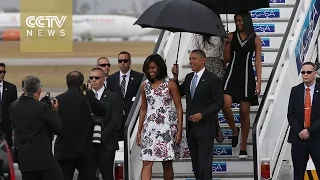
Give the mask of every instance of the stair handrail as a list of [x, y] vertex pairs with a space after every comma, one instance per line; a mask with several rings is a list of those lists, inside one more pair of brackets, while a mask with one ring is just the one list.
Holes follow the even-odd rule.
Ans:
[[[133, 142], [130, 142], [131, 136], [133, 133], [134, 128], [137, 124], [138, 120], [138, 117], [141, 105], [141, 99], [140, 95], [141, 91], [139, 87], [139, 89], [137, 92], [135, 100], [129, 113], [124, 126], [124, 162], [123, 166], [124, 170], [124, 180], [132, 180], [131, 175], [131, 167], [130, 160], [129, 155], [130, 157], [130, 152]], [[169, 33], [163, 30], [162, 30], [158, 38], [157, 42], [153, 51], [153, 55], [157, 53], [161, 55], [163, 50], [166, 45], [166, 41], [168, 37]], [[142, 82], [146, 79], [146, 76], [144, 75]]]
[[[295, 44], [288, 40], [288, 37], [296, 36], [295, 32], [299, 32], [298, 37], [302, 27], [297, 25], [303, 23], [301, 20], [306, 20], [298, 15], [303, 10], [305, 1], [301, 1], [297, 0], [295, 4], [284, 36], [278, 53], [268, 82], [262, 99], [254, 122], [252, 131], [254, 164], [254, 180], [260, 180], [260, 162], [259, 164], [260, 159], [258, 149], [259, 132], [263, 125], [269, 122], [264, 122], [264, 117], [261, 116], [267, 112], [267, 106], [270, 106], [270, 101], [266, 102], [267, 98], [271, 98], [273, 94], [269, 93], [272, 86], [275, 90], [275, 84], [279, 80], [280, 72], [281, 68], [283, 68], [285, 59], [292, 54], [289, 47], [290, 45]], [[273, 173], [274, 169], [270, 169], [271, 173]], [[287, 131], [283, 132], [287, 134]], [[274, 76], [279, 75], [276, 77]], [[282, 139], [285, 140], [286, 138]]]

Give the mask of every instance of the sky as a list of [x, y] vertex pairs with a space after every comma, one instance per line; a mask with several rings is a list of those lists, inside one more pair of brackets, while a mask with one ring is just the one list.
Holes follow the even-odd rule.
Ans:
[[[79, 14], [85, 14], [83, 13], [90, 14], [123, 14], [134, 15], [138, 16], [142, 14], [144, 10], [145, 10], [154, 3], [158, 1], [159, 0], [73, 0], [76, 1], [76, 5], [75, 9], [78, 13]], [[0, 0], [0, 9], [6, 11], [6, 9], [11, 8], [20, 8], [20, 0]], [[86, 7], [88, 8], [83, 8]]]

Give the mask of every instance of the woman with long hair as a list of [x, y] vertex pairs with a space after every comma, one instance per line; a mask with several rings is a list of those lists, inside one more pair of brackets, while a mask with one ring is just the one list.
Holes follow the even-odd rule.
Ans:
[[[140, 158], [143, 162], [143, 165], [141, 173], [141, 180], [151, 180], [153, 163], [156, 161], [162, 162], [164, 174], [164, 180], [173, 180], [174, 174], [173, 172], [172, 161], [178, 159], [180, 151], [179, 147], [182, 137], [182, 122], [183, 114], [179, 90], [177, 84], [167, 76], [167, 68], [163, 59], [160, 55], [157, 54], [148, 56], [143, 65], [143, 71], [148, 79], [141, 84], [141, 105], [137, 138], [137, 143], [141, 148]], [[172, 99], [175, 106], [175, 110], [172, 106]]]
[[[232, 147], [234, 148], [239, 145], [239, 138], [240, 128], [235, 126], [234, 117], [231, 108], [233, 103], [240, 103], [241, 138], [241, 144], [239, 158], [248, 158], [246, 147], [250, 126], [250, 106], [254, 106], [259, 104], [258, 99], [261, 89], [261, 74], [262, 70], [261, 61], [261, 38], [255, 34], [251, 16], [248, 11], [241, 11], [235, 14], [234, 18], [236, 26], [236, 31], [228, 34], [229, 38], [225, 43], [224, 52], [224, 59], [228, 64], [228, 65], [224, 79], [224, 102], [225, 100], [223, 111], [225, 117], [232, 131]], [[255, 63], [257, 83], [255, 79], [255, 73], [253, 68], [252, 59], [254, 52], [255, 54]]]

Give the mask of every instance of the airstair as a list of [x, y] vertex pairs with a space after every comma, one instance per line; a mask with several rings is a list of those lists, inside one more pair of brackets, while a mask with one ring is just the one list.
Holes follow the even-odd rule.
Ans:
[[[256, 10], [251, 12], [253, 20], [255, 31], [262, 39], [262, 89], [259, 98], [260, 106], [252, 107], [250, 113], [251, 127], [248, 139], [247, 149], [249, 157], [244, 160], [238, 158], [240, 148], [232, 149], [231, 144], [231, 131], [222, 113], [219, 113], [219, 119], [225, 139], [223, 143], [219, 143], [215, 142], [212, 170], [214, 180], [229, 180], [233, 179], [246, 180], [256, 180], [270, 176], [274, 179], [281, 176], [281, 171], [286, 167], [290, 167], [290, 160], [289, 156], [284, 156], [287, 149], [287, 144], [285, 141], [288, 127], [286, 117], [287, 103], [291, 87], [297, 84], [300, 70], [295, 60], [299, 57], [303, 61], [315, 60], [314, 50], [308, 50], [309, 47], [314, 49], [319, 29], [317, 22], [319, 16], [318, 12], [320, 0], [306, 0], [302, 1], [290, 0], [270, 0], [270, 8]], [[141, 103], [140, 97], [136, 99], [132, 108], [129, 117], [133, 117], [126, 122], [125, 155], [125, 179], [136, 180], [140, 179], [140, 171], [143, 163], [139, 160], [140, 149], [135, 143], [138, 115]], [[162, 31], [160, 35], [154, 52], [159, 54], [166, 59], [166, 63], [168, 67], [168, 74], [171, 75], [171, 67], [175, 62], [177, 54], [177, 49], [180, 33], [174, 33]], [[191, 70], [188, 64], [188, 60], [189, 54], [192, 49], [191, 44], [191, 39], [192, 35], [189, 33], [181, 33], [180, 51], [178, 62], [180, 70], [179, 80], [182, 80]], [[190, 157], [173, 162], [175, 175], [174, 180], [194, 180]], [[161, 163], [155, 163], [153, 169], [153, 180], [163, 179], [163, 172]], [[236, 125], [240, 127], [239, 104], [233, 104], [233, 109]], [[234, 30], [233, 15], [228, 15], [229, 27], [230, 32]], [[275, 103], [277, 97], [281, 97], [282, 104], [278, 101], [276, 108]], [[184, 112], [186, 111], [185, 98], [182, 99]], [[223, 22], [227, 22], [225, 15], [221, 15]], [[304, 25], [304, 22], [311, 22], [312, 19], [313, 24]], [[311, 32], [310, 25], [314, 26]], [[139, 91], [136, 97], [140, 96]], [[277, 114], [281, 114], [278, 119]]]

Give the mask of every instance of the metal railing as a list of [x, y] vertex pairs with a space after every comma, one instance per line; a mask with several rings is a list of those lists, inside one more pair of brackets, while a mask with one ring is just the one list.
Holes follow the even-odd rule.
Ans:
[[[288, 33], [293, 33], [294, 31], [292, 30], [293, 23], [295, 23], [295, 25], [299, 22], [299, 18], [296, 17], [296, 15], [299, 5], [301, 1], [297, 0], [293, 9], [290, 19], [288, 23], [287, 28], [285, 33], [275, 61], [274, 63], [274, 67], [273, 68], [262, 99], [255, 119], [252, 130], [253, 141], [253, 145], [254, 167], [254, 179], [256, 180], [260, 180], [260, 173], [259, 175], [260, 169], [260, 158], [258, 155], [258, 142], [259, 134], [257, 131], [262, 127], [259, 127], [258, 123], [262, 123], [258, 121], [265, 115], [262, 113], [267, 113], [267, 110], [263, 109], [266, 105], [270, 106], [270, 103], [266, 104], [267, 96], [271, 94], [269, 92], [273, 83], [277, 83], [278, 81], [279, 76], [275, 77], [276, 73], [279, 68], [279, 66], [283, 67], [284, 66], [283, 61], [280, 65], [280, 60], [286, 56], [290, 52], [284, 51], [285, 45], [287, 49], [288, 47], [288, 37], [292, 35]], [[283, 142], [281, 144], [281, 148], [285, 142], [284, 142], [286, 138], [283, 138]], [[273, 173], [275, 169], [270, 169], [271, 173]], [[283, 133], [287, 133], [287, 129], [286, 131]], [[278, 157], [280, 154], [279, 152]], [[262, 111], [265, 110], [265, 112]], [[278, 163], [280, 162], [275, 162]]]

